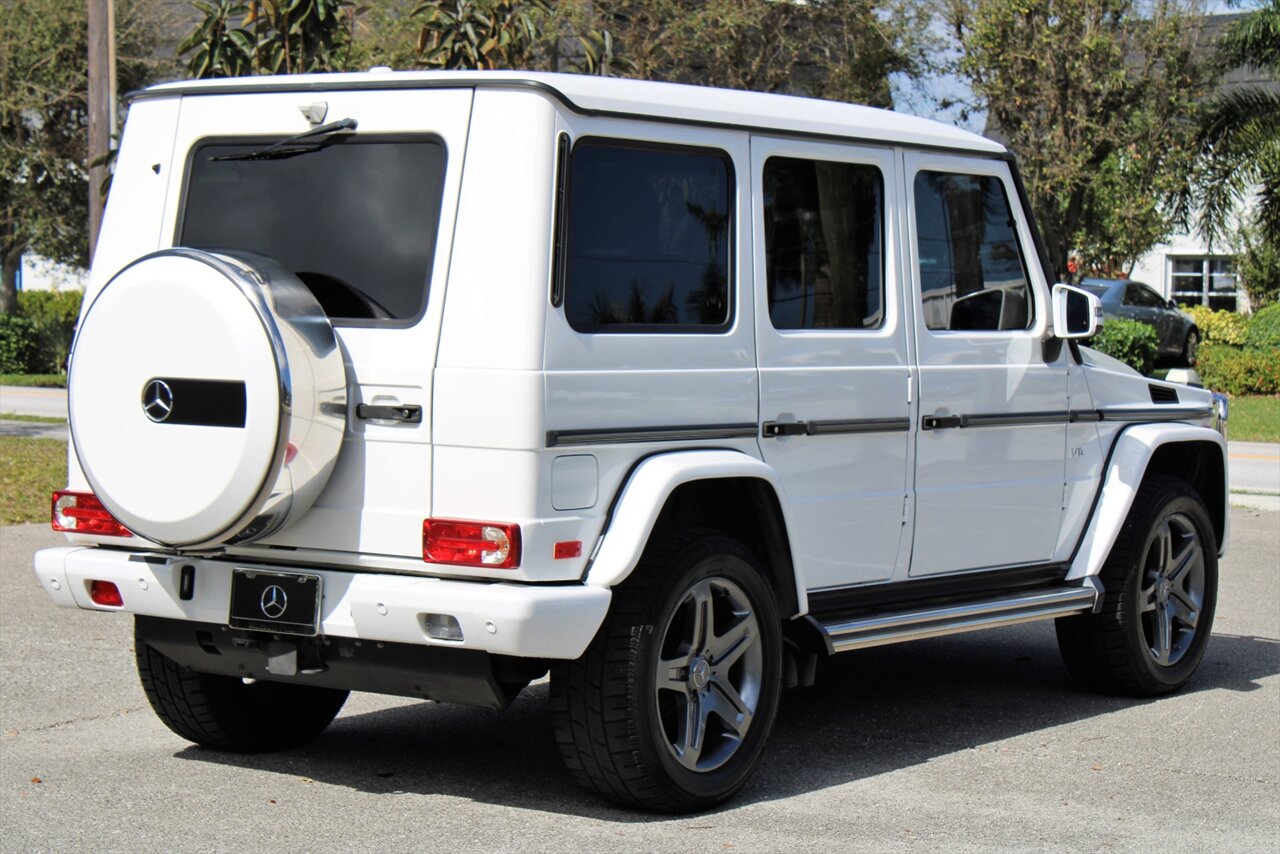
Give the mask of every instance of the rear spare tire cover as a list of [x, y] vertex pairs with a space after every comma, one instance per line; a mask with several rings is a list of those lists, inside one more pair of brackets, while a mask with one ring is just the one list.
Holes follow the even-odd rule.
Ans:
[[132, 263], [108, 282], [83, 315], [74, 344], [68, 383], [69, 422], [74, 449], [91, 488], [109, 511], [134, 533], [168, 547], [200, 549], [255, 540], [273, 533], [306, 511], [326, 482], [340, 449], [345, 423], [345, 372], [333, 329], [313, 296], [297, 278], [271, 259], [246, 253], [215, 253], [179, 248], [154, 253]]

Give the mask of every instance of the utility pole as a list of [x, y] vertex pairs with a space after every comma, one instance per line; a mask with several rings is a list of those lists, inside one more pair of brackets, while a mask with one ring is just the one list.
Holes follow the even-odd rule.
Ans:
[[110, 149], [116, 121], [116, 84], [115, 65], [114, 0], [87, 0], [88, 46], [88, 141], [87, 152], [89, 179], [89, 255], [92, 260], [101, 223], [104, 201], [101, 188], [108, 172], [105, 159]]

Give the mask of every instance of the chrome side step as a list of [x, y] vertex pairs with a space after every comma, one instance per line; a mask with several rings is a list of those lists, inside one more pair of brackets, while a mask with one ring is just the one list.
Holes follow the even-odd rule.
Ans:
[[831, 622], [814, 621], [823, 634], [829, 654], [857, 649], [1058, 617], [1091, 610], [1099, 593], [1095, 587], [1087, 585], [1034, 590], [977, 601], [955, 603], [918, 610], [911, 610], [853, 618], [839, 618]]

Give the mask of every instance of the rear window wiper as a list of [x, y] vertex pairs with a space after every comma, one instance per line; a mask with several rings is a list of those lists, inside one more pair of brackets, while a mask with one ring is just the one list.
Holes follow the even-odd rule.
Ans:
[[344, 140], [354, 133], [357, 127], [357, 121], [352, 118], [345, 118], [338, 121], [317, 127], [301, 134], [282, 140], [264, 148], [247, 152], [222, 155], [210, 158], [214, 161], [243, 161], [284, 159], [320, 150], [327, 146]]

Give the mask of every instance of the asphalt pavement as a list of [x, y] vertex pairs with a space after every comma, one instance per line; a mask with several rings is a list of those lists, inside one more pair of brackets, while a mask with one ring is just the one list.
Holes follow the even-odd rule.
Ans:
[[549, 730], [545, 685], [533, 686], [504, 713], [356, 694], [333, 725], [309, 747], [272, 755], [233, 755], [196, 748], [169, 732], [152, 714], [133, 672], [131, 624], [125, 616], [54, 608], [29, 569], [32, 551], [61, 541], [41, 525], [0, 528], [0, 851], [570, 851], [1050, 851], [1275, 852], [1280, 841], [1280, 513], [1235, 508], [1232, 512], [1233, 551], [1224, 562], [1216, 633], [1195, 680], [1180, 694], [1151, 701], [1091, 695], [1073, 686], [1059, 660], [1051, 624], [1042, 623], [845, 654], [823, 663], [817, 687], [785, 693], [778, 721], [757, 773], [730, 806], [700, 816], [666, 817], [620, 810], [575, 787], [562, 769]]

